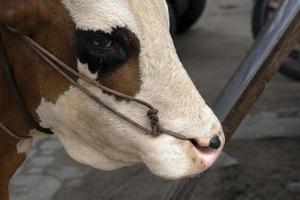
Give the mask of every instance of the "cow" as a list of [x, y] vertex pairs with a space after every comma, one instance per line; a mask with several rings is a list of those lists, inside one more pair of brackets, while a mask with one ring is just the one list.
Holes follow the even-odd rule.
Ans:
[[[23, 0], [0, 0], [0, 40], [13, 76], [29, 112], [41, 127], [49, 129], [57, 135], [65, 150], [74, 160], [101, 170], [113, 170], [143, 162], [152, 173], [166, 179], [177, 179], [196, 175], [208, 169], [215, 161], [223, 149], [225, 138], [220, 122], [198, 92], [188, 75], [178, 57], [169, 30], [169, 18], [167, 4], [164, 0]], [[54, 70], [20, 38], [24, 35], [28, 36], [79, 73], [112, 89], [127, 95], [147, 101], [157, 108], [160, 125], [187, 139], [180, 139], [164, 133], [156, 137], [145, 133], [129, 124], [100, 105], [69, 82]], [[37, 135], [37, 131], [28, 124], [21, 113], [14, 96], [7, 85], [3, 71], [0, 70], [0, 122], [13, 132], [20, 136]], [[0, 200], [8, 200], [8, 187], [9, 181], [27, 155], [19, 151], [16, 146], [21, 142], [0, 128]], [[149, 126], [149, 120], [145, 116], [145, 109], [134, 102], [120, 99], [78, 79], [78, 81], [96, 96], [144, 126]]]

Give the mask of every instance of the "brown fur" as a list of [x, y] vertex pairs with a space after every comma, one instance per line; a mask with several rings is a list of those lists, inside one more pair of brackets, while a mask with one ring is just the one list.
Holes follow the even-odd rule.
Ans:
[[[30, 36], [45, 48], [69, 65], [75, 68], [76, 64], [75, 56], [73, 51], [74, 33], [75, 30], [74, 25], [67, 11], [58, 0], [44, 1], [46, 0], [26, 0], [22, 1], [12, 0], [0, 0], [0, 24], [4, 24], [8, 26], [19, 34], [25, 34]], [[5, 48], [7, 58], [20, 91], [32, 116], [38, 121], [38, 117], [35, 111], [40, 102], [42, 96], [49, 101], [55, 102], [60, 95], [69, 88], [70, 84], [66, 80], [50, 67], [25, 44], [19, 37], [2, 27], [0, 30], [0, 39]], [[18, 155], [16, 151], [16, 145], [18, 141], [6, 135], [0, 129], [0, 200], [8, 200], [8, 186], [9, 180], [16, 170], [22, 163], [25, 158], [25, 155]], [[140, 83], [139, 78], [139, 52], [137, 51], [129, 60], [129, 61], [117, 70], [111, 73], [99, 78], [100, 82], [113, 89], [120, 91], [129, 95], [133, 95], [138, 92]], [[31, 128], [25, 121], [17, 107], [14, 97], [12, 96], [5, 83], [2, 71], [0, 69], [0, 121], [8, 127], [14, 132], [20, 135], [27, 135]], [[138, 44], [137, 39], [131, 35], [132, 39]]]
[[134, 48], [132, 53], [127, 62], [111, 73], [106, 74], [99, 77], [98, 80], [105, 86], [131, 96], [135, 96], [135, 94], [139, 91], [141, 82], [140, 84], [139, 73], [140, 73], [139, 68], [139, 61], [140, 45], [139, 41], [134, 34], [130, 31], [126, 29], [122, 29], [122, 33], [124, 36], [133, 47]]

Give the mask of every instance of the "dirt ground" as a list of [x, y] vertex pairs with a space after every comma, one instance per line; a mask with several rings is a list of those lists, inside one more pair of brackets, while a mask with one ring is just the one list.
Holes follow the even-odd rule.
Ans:
[[195, 191], [192, 199], [215, 200], [298, 200], [300, 196], [300, 160], [299, 156], [300, 146], [300, 138], [286, 139], [288, 138], [276, 138], [272, 139], [246, 140], [235, 140], [229, 143], [225, 151], [234, 157], [239, 161], [238, 165], [216, 170], [207, 174], [200, 183], [200, 184]]

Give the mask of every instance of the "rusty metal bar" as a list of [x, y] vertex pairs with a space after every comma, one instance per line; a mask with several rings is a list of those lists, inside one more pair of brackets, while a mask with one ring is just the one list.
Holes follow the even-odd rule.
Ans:
[[[299, 41], [300, 35], [300, 0], [285, 0], [271, 21], [259, 37], [257, 41], [244, 60], [241, 65], [232, 78], [228, 83], [220, 96], [216, 102], [214, 108], [215, 112], [223, 124], [227, 140], [232, 136], [235, 131], [263, 91], [265, 87], [280, 67], [289, 54]], [[191, 195], [198, 184], [199, 180], [194, 181], [181, 181], [173, 194], [166, 199], [170, 200], [175, 200], [190, 199]]]
[[264, 30], [253, 47], [223, 91], [215, 104], [214, 109], [216, 114], [222, 122], [227, 140], [231, 137], [242, 121], [254, 104], [264, 89], [267, 84], [278, 70], [286, 58], [299, 41], [300, 35], [300, 0], [285, 0], [269, 25]]

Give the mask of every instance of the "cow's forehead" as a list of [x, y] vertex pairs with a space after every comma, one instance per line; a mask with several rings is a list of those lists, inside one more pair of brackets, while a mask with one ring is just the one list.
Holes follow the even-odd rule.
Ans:
[[164, 24], [168, 23], [168, 11], [165, 0], [153, 0], [149, 1], [141, 0], [61, 0], [69, 11], [77, 27], [86, 30], [101, 30], [107, 32], [111, 32], [113, 28], [118, 27], [126, 27], [133, 32], [138, 33], [142, 24], [144, 20], [153, 20]]

